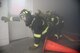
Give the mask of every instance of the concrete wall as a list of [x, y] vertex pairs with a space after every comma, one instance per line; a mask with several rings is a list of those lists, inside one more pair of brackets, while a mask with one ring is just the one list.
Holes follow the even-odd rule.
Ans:
[[77, 1], [79, 0], [34, 0], [33, 3], [33, 12], [37, 12], [35, 11], [39, 9], [43, 11], [44, 11], [44, 12], [48, 10], [52, 10], [61, 17], [63, 17], [65, 22], [64, 31], [66, 32], [77, 33], [78, 31], [78, 27], [79, 23], [77, 22], [79, 21], [78, 18], [79, 20], [78, 16], [79, 18], [78, 11], [79, 13], [78, 6], [79, 8], [78, 3]]
[[78, 20], [79, 20], [78, 22], [79, 28], [78, 26], [79, 30], [79, 35], [80, 33], [80, 0], [78, 0], [78, 8], [79, 12], [78, 10], [79, 15]]
[[19, 21], [21, 22], [14, 21], [16, 22], [9, 22], [9, 29], [10, 41], [13, 40], [19, 39], [27, 37], [32, 37], [32, 35], [33, 35], [31, 30], [27, 27], [25, 25], [24, 21]]
[[3, 46], [9, 44], [9, 36], [8, 27], [8, 23], [6, 23], [2, 21], [1, 22], [1, 17], [4, 16], [6, 16], [7, 18], [8, 14], [8, 4], [7, 0], [1, 0], [0, 15], [0, 46]]

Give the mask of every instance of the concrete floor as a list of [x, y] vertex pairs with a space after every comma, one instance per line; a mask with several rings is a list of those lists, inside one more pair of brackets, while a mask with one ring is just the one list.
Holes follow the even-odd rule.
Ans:
[[[23, 38], [25, 39], [21, 39], [19, 40], [13, 41], [8, 45], [1, 47], [0, 48], [0, 53], [42, 53], [42, 47], [37, 48], [39, 49], [33, 50], [29, 50], [29, 47], [32, 46], [34, 41], [33, 42], [33, 38]], [[54, 38], [53, 37], [54, 41], [55, 42], [56, 42], [65, 46], [68, 46], [72, 48], [77, 49], [80, 51], [80, 49], [78, 48], [80, 45], [79, 43], [80, 43], [80, 42], [73, 42], [70, 41], [65, 38], [60, 38], [62, 39], [57, 40]], [[51, 52], [47, 52], [45, 53], [49, 53]], [[56, 53], [55, 51], [54, 53]], [[53, 53], [53, 52], [52, 51], [52, 53]]]
[[31, 47], [33, 44], [33, 39], [31, 38], [25, 38], [23, 39], [11, 42], [10, 44], [6, 46], [0, 47], [0, 53], [42, 53], [41, 48], [39, 48], [35, 50], [32, 51], [31, 49], [31, 51], [28, 49], [30, 45]]

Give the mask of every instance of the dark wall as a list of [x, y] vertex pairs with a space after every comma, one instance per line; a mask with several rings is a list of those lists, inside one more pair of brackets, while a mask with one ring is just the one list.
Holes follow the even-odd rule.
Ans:
[[78, 0], [78, 9], [79, 13], [78, 11], [79, 15], [79, 18], [78, 16], [79, 22], [78, 20], [79, 28], [78, 26], [79, 30], [78, 28], [80, 34], [80, 0]]
[[43, 11], [49, 10], [53, 10], [54, 11], [61, 17], [63, 17], [65, 22], [64, 29], [65, 32], [78, 33], [79, 32], [78, 28], [79, 30], [79, 2], [78, 1], [80, 0], [34, 0], [33, 3], [33, 8], [34, 6], [33, 10], [34, 12], [39, 9]]

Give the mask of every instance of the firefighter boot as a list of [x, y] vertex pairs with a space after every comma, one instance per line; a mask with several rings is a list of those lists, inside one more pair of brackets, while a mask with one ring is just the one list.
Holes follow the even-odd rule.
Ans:
[[28, 48], [30, 49], [28, 50], [35, 50], [39, 47], [32, 46]]
[[33, 50], [37, 49], [39, 45], [37, 44], [32, 45], [34, 46], [29, 47], [29, 50]]

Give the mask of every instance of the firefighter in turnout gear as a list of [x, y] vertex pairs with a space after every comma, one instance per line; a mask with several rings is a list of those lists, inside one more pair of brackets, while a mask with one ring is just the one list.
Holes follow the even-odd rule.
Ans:
[[[52, 34], [51, 35], [53, 36], [54, 35], [58, 40], [61, 36], [62, 38], [62, 33], [61, 33], [63, 29], [64, 25], [64, 21], [62, 17], [57, 16], [56, 14], [51, 11], [47, 11], [46, 13], [46, 17], [47, 23], [49, 26], [48, 34], [49, 33], [48, 35]], [[51, 31], [52, 31], [52, 32], [51, 33]]]
[[[34, 34], [34, 44], [31, 48], [30, 46], [30, 49], [34, 49], [38, 47], [40, 43], [40, 41], [42, 37], [42, 35], [46, 33], [48, 29], [47, 23], [43, 20], [46, 20], [42, 17], [44, 16], [39, 15], [41, 14], [40, 10], [37, 14], [36, 12], [35, 15], [31, 15], [31, 13], [25, 9], [23, 9], [20, 14], [21, 20], [22, 18], [25, 22], [26, 26], [29, 26], [32, 30]], [[27, 12], [27, 13], [26, 14], [26, 12]], [[26, 17], [26, 18], [25, 19], [25, 17]]]

